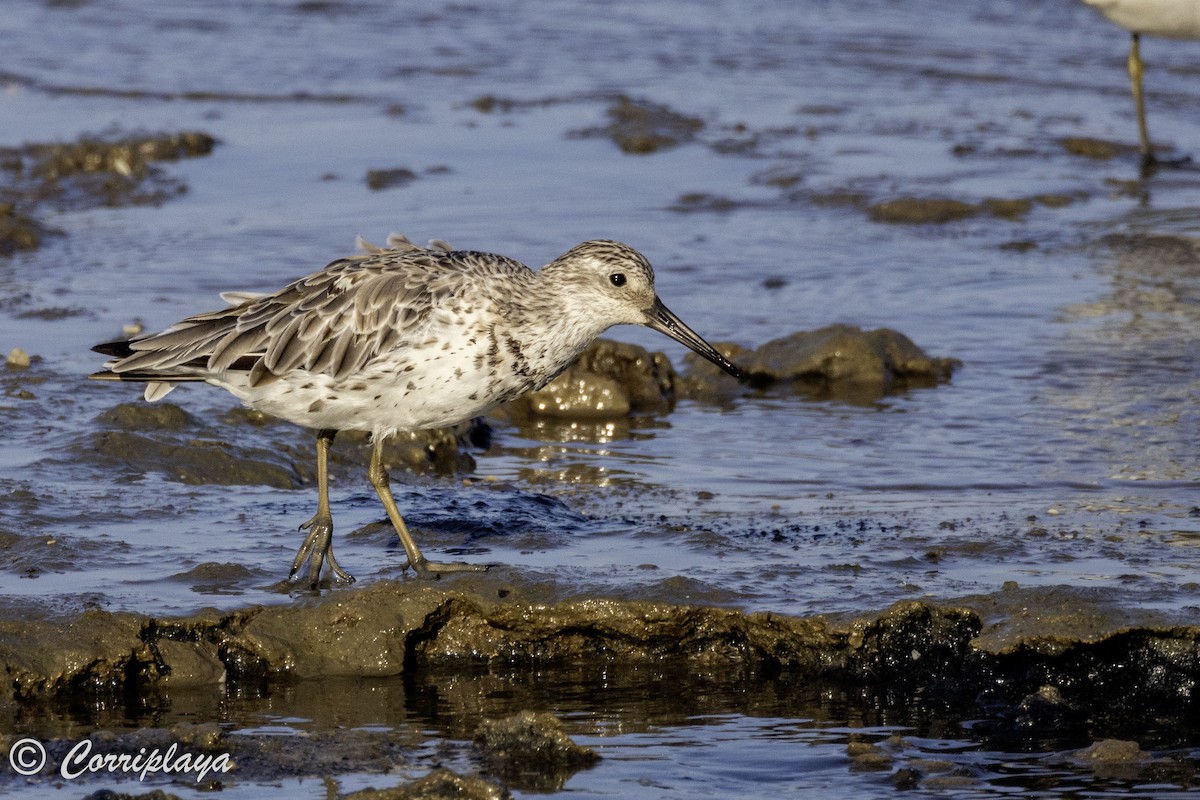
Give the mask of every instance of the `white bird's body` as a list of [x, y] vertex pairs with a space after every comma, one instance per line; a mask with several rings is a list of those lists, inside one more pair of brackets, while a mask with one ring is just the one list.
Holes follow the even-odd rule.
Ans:
[[1130, 32], [1158, 37], [1183, 40], [1200, 39], [1200, 0], [1083, 0], [1086, 4], [1094, 8], [1115, 24]]

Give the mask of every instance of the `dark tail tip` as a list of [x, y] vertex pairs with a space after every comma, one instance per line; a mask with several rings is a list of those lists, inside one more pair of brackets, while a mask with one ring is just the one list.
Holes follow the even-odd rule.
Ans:
[[128, 340], [119, 340], [110, 342], [99, 344], [91, 348], [91, 350], [100, 354], [117, 358], [126, 358], [134, 353], [130, 346], [131, 342]]

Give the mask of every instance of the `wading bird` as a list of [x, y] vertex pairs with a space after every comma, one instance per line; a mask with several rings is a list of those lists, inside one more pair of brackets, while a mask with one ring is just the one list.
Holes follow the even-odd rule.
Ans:
[[323, 563], [342, 582], [354, 580], [334, 559], [327, 465], [328, 452], [338, 430], [368, 431], [374, 440], [368, 475], [407, 554], [407, 564], [418, 574], [487, 569], [482, 565], [431, 562], [419, 551], [396, 506], [383, 460], [382, 443], [398, 431], [437, 428], [469, 420], [551, 381], [606, 329], [617, 324], [641, 324], [664, 333], [740, 379], [739, 369], [665, 307], [655, 293], [653, 268], [643, 255], [623, 244], [607, 240], [585, 241], [536, 272], [516, 261], [496, 254], [453, 250], [439, 242], [427, 250], [395, 236], [387, 249], [369, 246], [366, 255], [343, 258], [270, 294], [235, 292], [222, 295], [229, 307], [189, 317], [157, 334], [98, 345], [93, 349], [112, 358], [92, 379], [145, 382], [145, 400], [160, 400], [180, 382], [204, 382], [226, 389], [248, 406], [317, 431], [318, 504], [316, 514], [302, 526], [308, 533], [291, 565], [290, 580], [307, 561], [309, 584], [318, 586]]

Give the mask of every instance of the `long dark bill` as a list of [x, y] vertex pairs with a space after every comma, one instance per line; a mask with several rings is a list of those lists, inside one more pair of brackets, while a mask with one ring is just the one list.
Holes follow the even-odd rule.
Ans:
[[662, 333], [681, 343], [739, 380], [746, 379], [742, 371], [722, 355], [715, 348], [696, 333], [672, 312], [656, 297], [653, 305], [646, 312], [646, 326]]

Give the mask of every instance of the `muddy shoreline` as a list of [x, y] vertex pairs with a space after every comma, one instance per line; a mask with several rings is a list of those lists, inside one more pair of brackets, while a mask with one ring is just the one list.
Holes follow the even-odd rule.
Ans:
[[1000, 687], [1019, 699], [1050, 684], [1061, 690], [1065, 703], [1089, 715], [1192, 713], [1197, 702], [1191, 689], [1200, 678], [1200, 627], [1160, 615], [1117, 609], [1080, 589], [1012, 589], [954, 602], [903, 601], [879, 612], [801, 617], [716, 607], [600, 598], [568, 599], [565, 587], [486, 575], [439, 581], [399, 580], [337, 590], [313, 597], [296, 594], [293, 603], [173, 618], [97, 610], [62, 618], [4, 621], [0, 654], [10, 686], [9, 700], [29, 703], [102, 693], [145, 694], [199, 686], [234, 688], [258, 683], [336, 677], [390, 677], [413, 671], [522, 666], [529, 668], [602, 660], [618, 668], [671, 663], [696, 669], [738, 669], [750, 680], [800, 679], [873, 684], [960, 701]]

